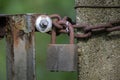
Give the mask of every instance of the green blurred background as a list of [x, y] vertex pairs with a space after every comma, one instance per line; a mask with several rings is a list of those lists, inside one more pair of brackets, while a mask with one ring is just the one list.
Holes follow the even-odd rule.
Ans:
[[[56, 13], [61, 15], [62, 16], [68, 16], [75, 20], [75, 15], [74, 4], [74, 0], [0, 0], [0, 14], [13, 14], [30, 13], [35, 13], [48, 14], [52, 14]], [[35, 37], [36, 51], [36, 76], [37, 80], [77, 80], [77, 72], [51, 72], [46, 69], [46, 53], [47, 45], [49, 44], [50, 40], [50, 35], [46, 34], [39, 33], [35, 33]], [[6, 80], [6, 62], [5, 39], [1, 40], [0, 41], [0, 80]], [[57, 43], [67, 43], [69, 42], [68, 37], [67, 35], [60, 35], [57, 39]]]

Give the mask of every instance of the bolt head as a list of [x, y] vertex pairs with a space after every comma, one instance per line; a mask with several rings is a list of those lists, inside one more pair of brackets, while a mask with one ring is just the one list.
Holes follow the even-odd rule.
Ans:
[[36, 24], [35, 22], [36, 26], [36, 29], [41, 32], [43, 33], [51, 31], [52, 27], [52, 21], [50, 17], [46, 15], [43, 15], [39, 16], [36, 20]]

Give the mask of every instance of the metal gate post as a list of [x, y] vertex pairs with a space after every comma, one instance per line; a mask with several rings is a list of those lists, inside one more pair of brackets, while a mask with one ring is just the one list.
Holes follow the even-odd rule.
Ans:
[[6, 31], [7, 31], [6, 39], [7, 55], [6, 53], [7, 57], [7, 80], [35, 80], [35, 55], [34, 38], [34, 27], [31, 21], [32, 21], [32, 19], [31, 15], [27, 15], [22, 14], [18, 15], [11, 15], [7, 16], [8, 20], [7, 18], [7, 24], [6, 29], [7, 27]]

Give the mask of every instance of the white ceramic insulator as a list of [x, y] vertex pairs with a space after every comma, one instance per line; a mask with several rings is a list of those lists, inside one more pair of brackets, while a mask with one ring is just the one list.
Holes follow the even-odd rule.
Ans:
[[[42, 15], [40, 16], [36, 19], [35, 26], [36, 24], [36, 29], [40, 32], [44, 33], [48, 32], [52, 30], [52, 21], [50, 17], [46, 15]], [[45, 27], [43, 31], [42, 26], [39, 25], [42, 23], [39, 23], [43, 20], [47, 20], [48, 23], [46, 29]]]

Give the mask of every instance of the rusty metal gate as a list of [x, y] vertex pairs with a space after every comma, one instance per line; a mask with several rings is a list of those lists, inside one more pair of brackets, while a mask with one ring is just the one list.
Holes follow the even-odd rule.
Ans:
[[[109, 22], [109, 23], [97, 25], [95, 26], [89, 26], [89, 24], [76, 24], [68, 17], [61, 18], [60, 16], [56, 14], [50, 15], [32, 14], [25, 14], [7, 15], [2, 15], [1, 13], [0, 18], [0, 39], [4, 38], [4, 37], [6, 38], [7, 48], [7, 80], [36, 80], [35, 73], [35, 51], [34, 34], [36, 31], [45, 32], [51, 35], [51, 43], [55, 45], [55, 41], [56, 37], [57, 36], [63, 33], [66, 34], [71, 35], [70, 38], [70, 44], [74, 44], [74, 38], [79, 39], [89, 39], [95, 33], [96, 35], [102, 33], [102, 32], [106, 32], [108, 34], [111, 32], [116, 31], [120, 31], [120, 21]], [[72, 56], [72, 59], [64, 59], [66, 60], [65, 63], [70, 62], [69, 60], [73, 61], [73, 63], [68, 66], [66, 65], [68, 67], [73, 66], [68, 70], [68, 68], [65, 68], [65, 71], [69, 71], [73, 71], [77, 69], [77, 57], [75, 57], [75, 55], [71, 54], [68, 56]], [[84, 33], [77, 33], [76, 34], [77, 30], [80, 30]], [[60, 69], [64, 69], [64, 66], [61, 66]], [[60, 59], [64, 58], [68, 58], [67, 56], [60, 58]], [[60, 70], [57, 68], [51, 68], [56, 70]], [[65, 53], [66, 50], [62, 51]], [[77, 52], [73, 52], [76, 54], [77, 54]], [[69, 47], [71, 47], [70, 45]], [[60, 56], [59, 54], [58, 56]]]

